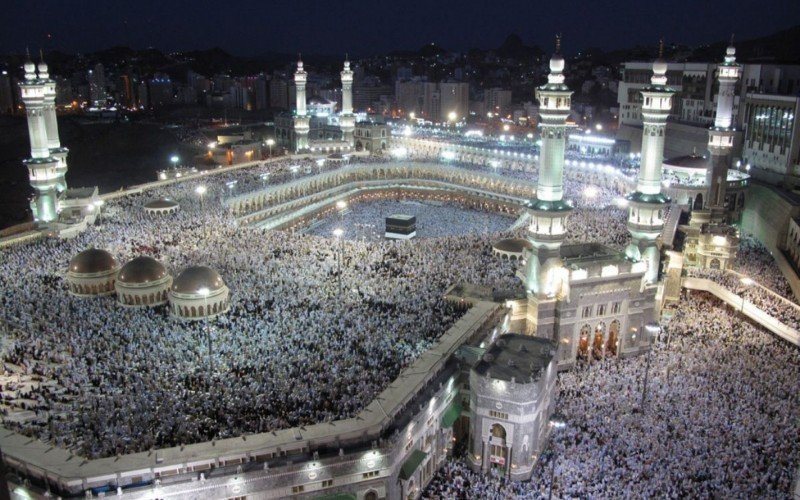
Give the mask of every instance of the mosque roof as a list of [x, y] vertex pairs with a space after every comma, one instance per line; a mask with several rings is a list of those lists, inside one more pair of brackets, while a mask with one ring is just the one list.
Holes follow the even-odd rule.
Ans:
[[332, 102], [320, 96], [316, 95], [309, 98], [308, 97], [307, 104], [323, 105], [327, 105], [332, 104]]
[[167, 270], [163, 264], [151, 257], [147, 256], [138, 256], [123, 265], [117, 278], [118, 282], [130, 284], [144, 284], [160, 280], [167, 276]]
[[664, 166], [669, 166], [686, 168], [697, 169], [707, 169], [710, 163], [709, 159], [701, 155], [693, 154], [673, 157], [663, 161]]
[[191, 266], [184, 269], [173, 282], [171, 289], [174, 292], [182, 294], [199, 295], [201, 290], [206, 289], [210, 292], [217, 291], [225, 286], [223, 279], [216, 271], [206, 266]]
[[72, 274], [93, 274], [114, 271], [118, 266], [117, 261], [108, 251], [94, 248], [89, 248], [77, 254], [70, 260], [68, 272]]
[[625, 196], [626, 199], [630, 201], [642, 203], [663, 204], [668, 204], [672, 200], [667, 196], [661, 193], [655, 194], [647, 194], [643, 193], [636, 191], [638, 192], [633, 192]]
[[509, 381], [513, 378], [515, 382], [524, 384], [538, 379], [539, 373], [547, 367], [555, 355], [556, 344], [548, 339], [526, 335], [511, 333], [502, 335], [489, 347], [480, 360], [473, 368], [477, 374], [495, 379]]
[[499, 251], [517, 253], [522, 253], [524, 249], [531, 249], [533, 246], [531, 242], [523, 238], [510, 238], [506, 239], [502, 239], [492, 244], [493, 248]]

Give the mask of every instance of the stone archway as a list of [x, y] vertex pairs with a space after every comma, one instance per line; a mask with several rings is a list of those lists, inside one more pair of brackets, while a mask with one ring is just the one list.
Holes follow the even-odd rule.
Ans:
[[606, 329], [606, 325], [603, 321], [596, 326], [594, 333], [592, 345], [592, 355], [593, 359], [598, 360], [603, 358], [604, 352], [604, 345]]
[[589, 338], [591, 330], [590, 326], [587, 324], [581, 328], [579, 336], [578, 346], [577, 359], [585, 361], [588, 360], [589, 352]]
[[613, 320], [610, 325], [608, 338], [606, 344], [606, 356], [617, 356], [618, 352], [618, 345], [619, 338], [620, 324], [619, 320]]

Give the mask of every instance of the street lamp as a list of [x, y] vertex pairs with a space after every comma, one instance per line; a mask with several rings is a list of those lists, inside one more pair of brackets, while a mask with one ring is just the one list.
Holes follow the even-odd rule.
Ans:
[[212, 374], [213, 372], [212, 344], [210, 333], [208, 308], [208, 304], [207, 299], [211, 291], [206, 287], [202, 287], [196, 291], [204, 298], [204, 308], [206, 331], [207, 341], [208, 347], [208, 351], [209, 373]]
[[[740, 283], [746, 287], [752, 286], [756, 282], [749, 277], [745, 277], [740, 279]], [[745, 294], [743, 289], [742, 294], [742, 300], [740, 309], [740, 313], [743, 313], [743, 311], [745, 303]]]
[[271, 138], [269, 139], [267, 139], [266, 144], [268, 145], [269, 149], [269, 156], [271, 159], [272, 155], [272, 147], [274, 146], [275, 142], [275, 140]]
[[207, 236], [206, 224], [204, 210], [204, 195], [207, 191], [207, 189], [204, 185], [199, 185], [194, 191], [200, 196], [201, 206], [201, 217], [203, 220], [203, 227], [204, 237]]
[[647, 388], [653, 343], [653, 337], [660, 332], [661, 328], [657, 323], [652, 322], [645, 325], [644, 330], [647, 331], [649, 344], [648, 349], [642, 394], [640, 407], [642, 412], [644, 412], [647, 392]]
[[178, 162], [179, 162], [179, 158], [177, 155], [173, 155], [170, 157], [170, 161], [172, 164], [173, 168], [175, 168], [176, 167]]
[[448, 113], [448, 119], [455, 127], [456, 118], [457, 120], [457, 115], [455, 111], [452, 111]]
[[99, 199], [94, 202], [94, 207], [95, 205], [98, 211], [97, 214], [98, 220], [98, 224], [102, 226], [102, 218], [101, 220], [102, 211], [101, 209], [104, 203], [104, 200], [100, 199]]
[[339, 255], [337, 261], [337, 271], [338, 279], [339, 293], [340, 299], [342, 292], [342, 280], [341, 269], [343, 257], [343, 237], [344, 231], [340, 228], [336, 228], [333, 232], [334, 236], [339, 240], [340, 248]]
[[336, 202], [336, 206], [339, 211], [340, 215], [340, 220], [343, 220], [344, 212], [347, 206], [347, 204], [344, 200], [340, 200]]
[[[552, 452], [551, 461], [550, 480], [548, 496], [548, 500], [552, 500], [552, 493], [554, 480], [555, 464], [556, 458], [553, 444], [554, 436], [551, 434], [550, 440], [551, 454]], [[566, 419], [560, 413], [553, 413], [548, 423], [553, 427], [553, 432], [566, 426]]]

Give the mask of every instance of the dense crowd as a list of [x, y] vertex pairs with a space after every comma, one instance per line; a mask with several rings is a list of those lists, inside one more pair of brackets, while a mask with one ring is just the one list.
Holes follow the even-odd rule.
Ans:
[[[4, 251], [0, 280], [4, 318], [15, 326], [4, 344], [3, 410], [7, 425], [94, 457], [345, 418], [358, 412], [457, 319], [459, 313], [442, 300], [443, 291], [456, 279], [514, 291], [520, 287], [512, 266], [491, 256], [489, 236], [455, 236], [411, 242], [345, 242], [341, 277], [337, 273], [337, 249], [325, 238], [238, 227], [220, 204], [227, 188], [225, 179], [203, 178], [209, 190], [202, 206], [194, 190], [200, 181], [185, 182], [107, 203], [102, 224], [71, 240], [49, 240]], [[210, 323], [213, 364], [208, 361], [205, 323], [182, 323], [169, 318], [166, 308], [128, 309], [117, 305], [114, 298], [82, 299], [69, 296], [62, 276], [71, 257], [88, 246], [108, 249], [121, 262], [145, 253], [163, 262], [174, 276], [187, 265], [203, 264], [219, 270], [233, 294], [231, 311]], [[140, 205], [164, 195], [181, 203], [180, 213], [164, 217], [145, 216]], [[460, 221], [464, 230], [474, 219]]]
[[424, 493], [423, 498], [544, 498], [550, 488], [550, 466], [554, 465], [553, 493], [556, 498], [787, 498], [800, 460], [800, 393], [795, 389], [800, 376], [800, 351], [753, 324], [743, 321], [712, 296], [695, 292], [677, 305], [651, 355], [647, 399], [642, 413], [641, 400], [647, 356], [587, 364], [560, 375], [561, 396], [556, 409], [566, 417], [566, 428], [557, 430], [551, 447], [546, 451], [528, 483], [509, 481], [496, 474], [480, 475], [470, 472], [460, 458], [447, 462]]
[[777, 265], [774, 258], [767, 247], [755, 238], [749, 235], [741, 236], [736, 257], [733, 264], [734, 270], [754, 280], [778, 294], [790, 300], [796, 301], [789, 284]]

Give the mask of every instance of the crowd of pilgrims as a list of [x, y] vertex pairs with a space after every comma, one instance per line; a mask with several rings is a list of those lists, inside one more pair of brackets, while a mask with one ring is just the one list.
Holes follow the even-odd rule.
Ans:
[[[483, 284], [511, 293], [521, 288], [512, 264], [492, 257], [490, 244], [497, 235], [461, 235], [408, 242], [346, 241], [341, 276], [337, 275], [337, 249], [328, 238], [239, 227], [220, 202], [227, 193], [226, 175], [202, 178], [208, 189], [203, 206], [194, 190], [202, 181], [191, 180], [106, 202], [101, 224], [70, 240], [50, 239], [4, 250], [0, 273], [2, 317], [12, 326], [3, 346], [2, 408], [7, 426], [92, 458], [341, 419], [355, 415], [443, 333], [462, 313], [443, 300], [443, 291], [455, 281]], [[208, 265], [219, 272], [232, 292], [231, 311], [209, 323], [213, 359], [209, 360], [206, 322], [180, 322], [170, 318], [166, 307], [131, 309], [118, 306], [113, 296], [89, 299], [69, 296], [63, 276], [70, 258], [88, 247], [108, 249], [121, 264], [138, 255], [150, 255], [166, 265], [173, 277], [188, 265]], [[145, 216], [141, 206], [152, 198], [169, 197], [181, 203], [181, 211], [169, 216]], [[472, 219], [465, 219], [461, 231], [468, 234]]]
[[694, 291], [671, 310], [650, 358], [647, 399], [642, 413], [641, 400], [647, 356], [591, 362], [559, 375], [560, 394], [556, 410], [565, 417], [566, 427], [555, 430], [554, 439], [535, 468], [531, 482], [512, 481], [495, 472], [485, 475], [470, 471], [461, 455], [445, 463], [423, 494], [423, 499], [466, 499], [547, 498], [553, 465], [553, 495], [557, 498], [786, 498], [791, 496], [792, 481], [800, 461], [800, 393], [795, 389], [800, 378], [800, 350], [739, 317], [715, 297]]
[[[789, 327], [800, 330], [800, 308], [787, 281], [776, 264], [768, 249], [760, 242], [751, 236], [743, 236], [740, 241], [739, 250], [731, 268], [732, 272], [715, 269], [689, 269], [688, 274], [695, 277], [709, 279], [723, 286]], [[751, 284], [745, 280], [749, 278], [755, 282]]]

